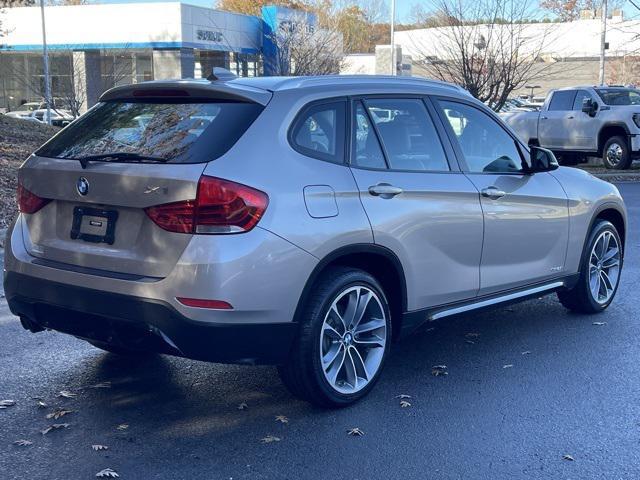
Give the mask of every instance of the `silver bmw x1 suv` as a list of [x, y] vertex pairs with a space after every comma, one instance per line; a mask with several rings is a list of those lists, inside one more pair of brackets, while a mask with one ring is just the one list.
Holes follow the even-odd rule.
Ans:
[[284, 383], [297, 396], [322, 406], [345, 406], [366, 395], [377, 381], [393, 340], [410, 333], [425, 322], [487, 306], [555, 292], [568, 309], [588, 313], [602, 312], [615, 296], [623, 261], [627, 212], [616, 188], [580, 170], [559, 167], [550, 151], [525, 146], [493, 112], [454, 85], [412, 78], [348, 77], [230, 79], [220, 74], [203, 81], [161, 81], [114, 88], [103, 95], [96, 106], [29, 157], [19, 171], [18, 197], [20, 212], [6, 242], [4, 286], [10, 309], [31, 332], [51, 329], [74, 335], [108, 351], [123, 354], [158, 352], [215, 362], [277, 365]]

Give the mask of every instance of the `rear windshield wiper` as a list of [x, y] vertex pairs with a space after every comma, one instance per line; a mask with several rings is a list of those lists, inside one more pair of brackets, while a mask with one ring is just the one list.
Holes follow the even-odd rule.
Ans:
[[161, 157], [128, 152], [112, 152], [103, 154], [91, 155], [77, 158], [80, 162], [83, 169], [86, 168], [90, 161], [103, 161], [107, 162], [111, 161], [122, 162], [158, 162], [165, 163], [169, 161], [169, 159]]

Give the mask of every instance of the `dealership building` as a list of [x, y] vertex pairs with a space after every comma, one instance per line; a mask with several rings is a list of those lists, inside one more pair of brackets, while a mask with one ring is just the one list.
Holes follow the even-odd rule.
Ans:
[[[166, 3], [101, 4], [70, 6], [49, 6], [45, 8], [47, 42], [49, 49], [52, 97], [64, 105], [71, 99], [81, 103], [81, 111], [95, 104], [102, 92], [113, 86], [157, 79], [182, 78], [206, 78], [215, 66], [227, 68], [239, 76], [255, 76], [269, 73], [270, 56], [277, 55], [268, 34], [293, 17], [299, 18], [301, 12], [279, 7], [264, 7], [261, 18], [174, 2]], [[12, 109], [24, 102], [42, 100], [44, 88], [43, 46], [40, 8], [36, 7], [7, 8], [0, 13], [0, 22], [7, 35], [0, 37], [0, 108]], [[308, 22], [316, 22], [312, 15], [304, 14]]]

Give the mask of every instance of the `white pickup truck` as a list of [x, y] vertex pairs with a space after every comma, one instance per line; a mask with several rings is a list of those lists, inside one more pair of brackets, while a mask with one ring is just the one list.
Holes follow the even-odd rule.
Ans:
[[621, 87], [601, 87], [585, 86], [560, 89], [549, 92], [540, 112], [508, 112], [500, 115], [526, 143], [551, 149], [562, 163], [573, 164], [585, 161], [588, 156], [602, 156], [605, 167], [613, 169], [627, 169], [634, 158], [640, 158], [640, 90]]

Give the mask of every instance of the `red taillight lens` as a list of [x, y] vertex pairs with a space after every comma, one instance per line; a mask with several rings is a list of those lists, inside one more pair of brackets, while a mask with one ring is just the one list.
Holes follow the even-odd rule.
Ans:
[[31, 214], [36, 213], [52, 200], [48, 199], [42, 198], [27, 190], [19, 181], [17, 189], [17, 200], [20, 213]]
[[268, 205], [268, 196], [263, 192], [241, 184], [208, 176], [202, 176], [199, 181], [196, 199], [151, 207], [145, 210], [147, 214], [157, 225], [166, 230], [179, 233], [221, 234], [240, 233], [249, 231], [256, 225], [264, 213]]

